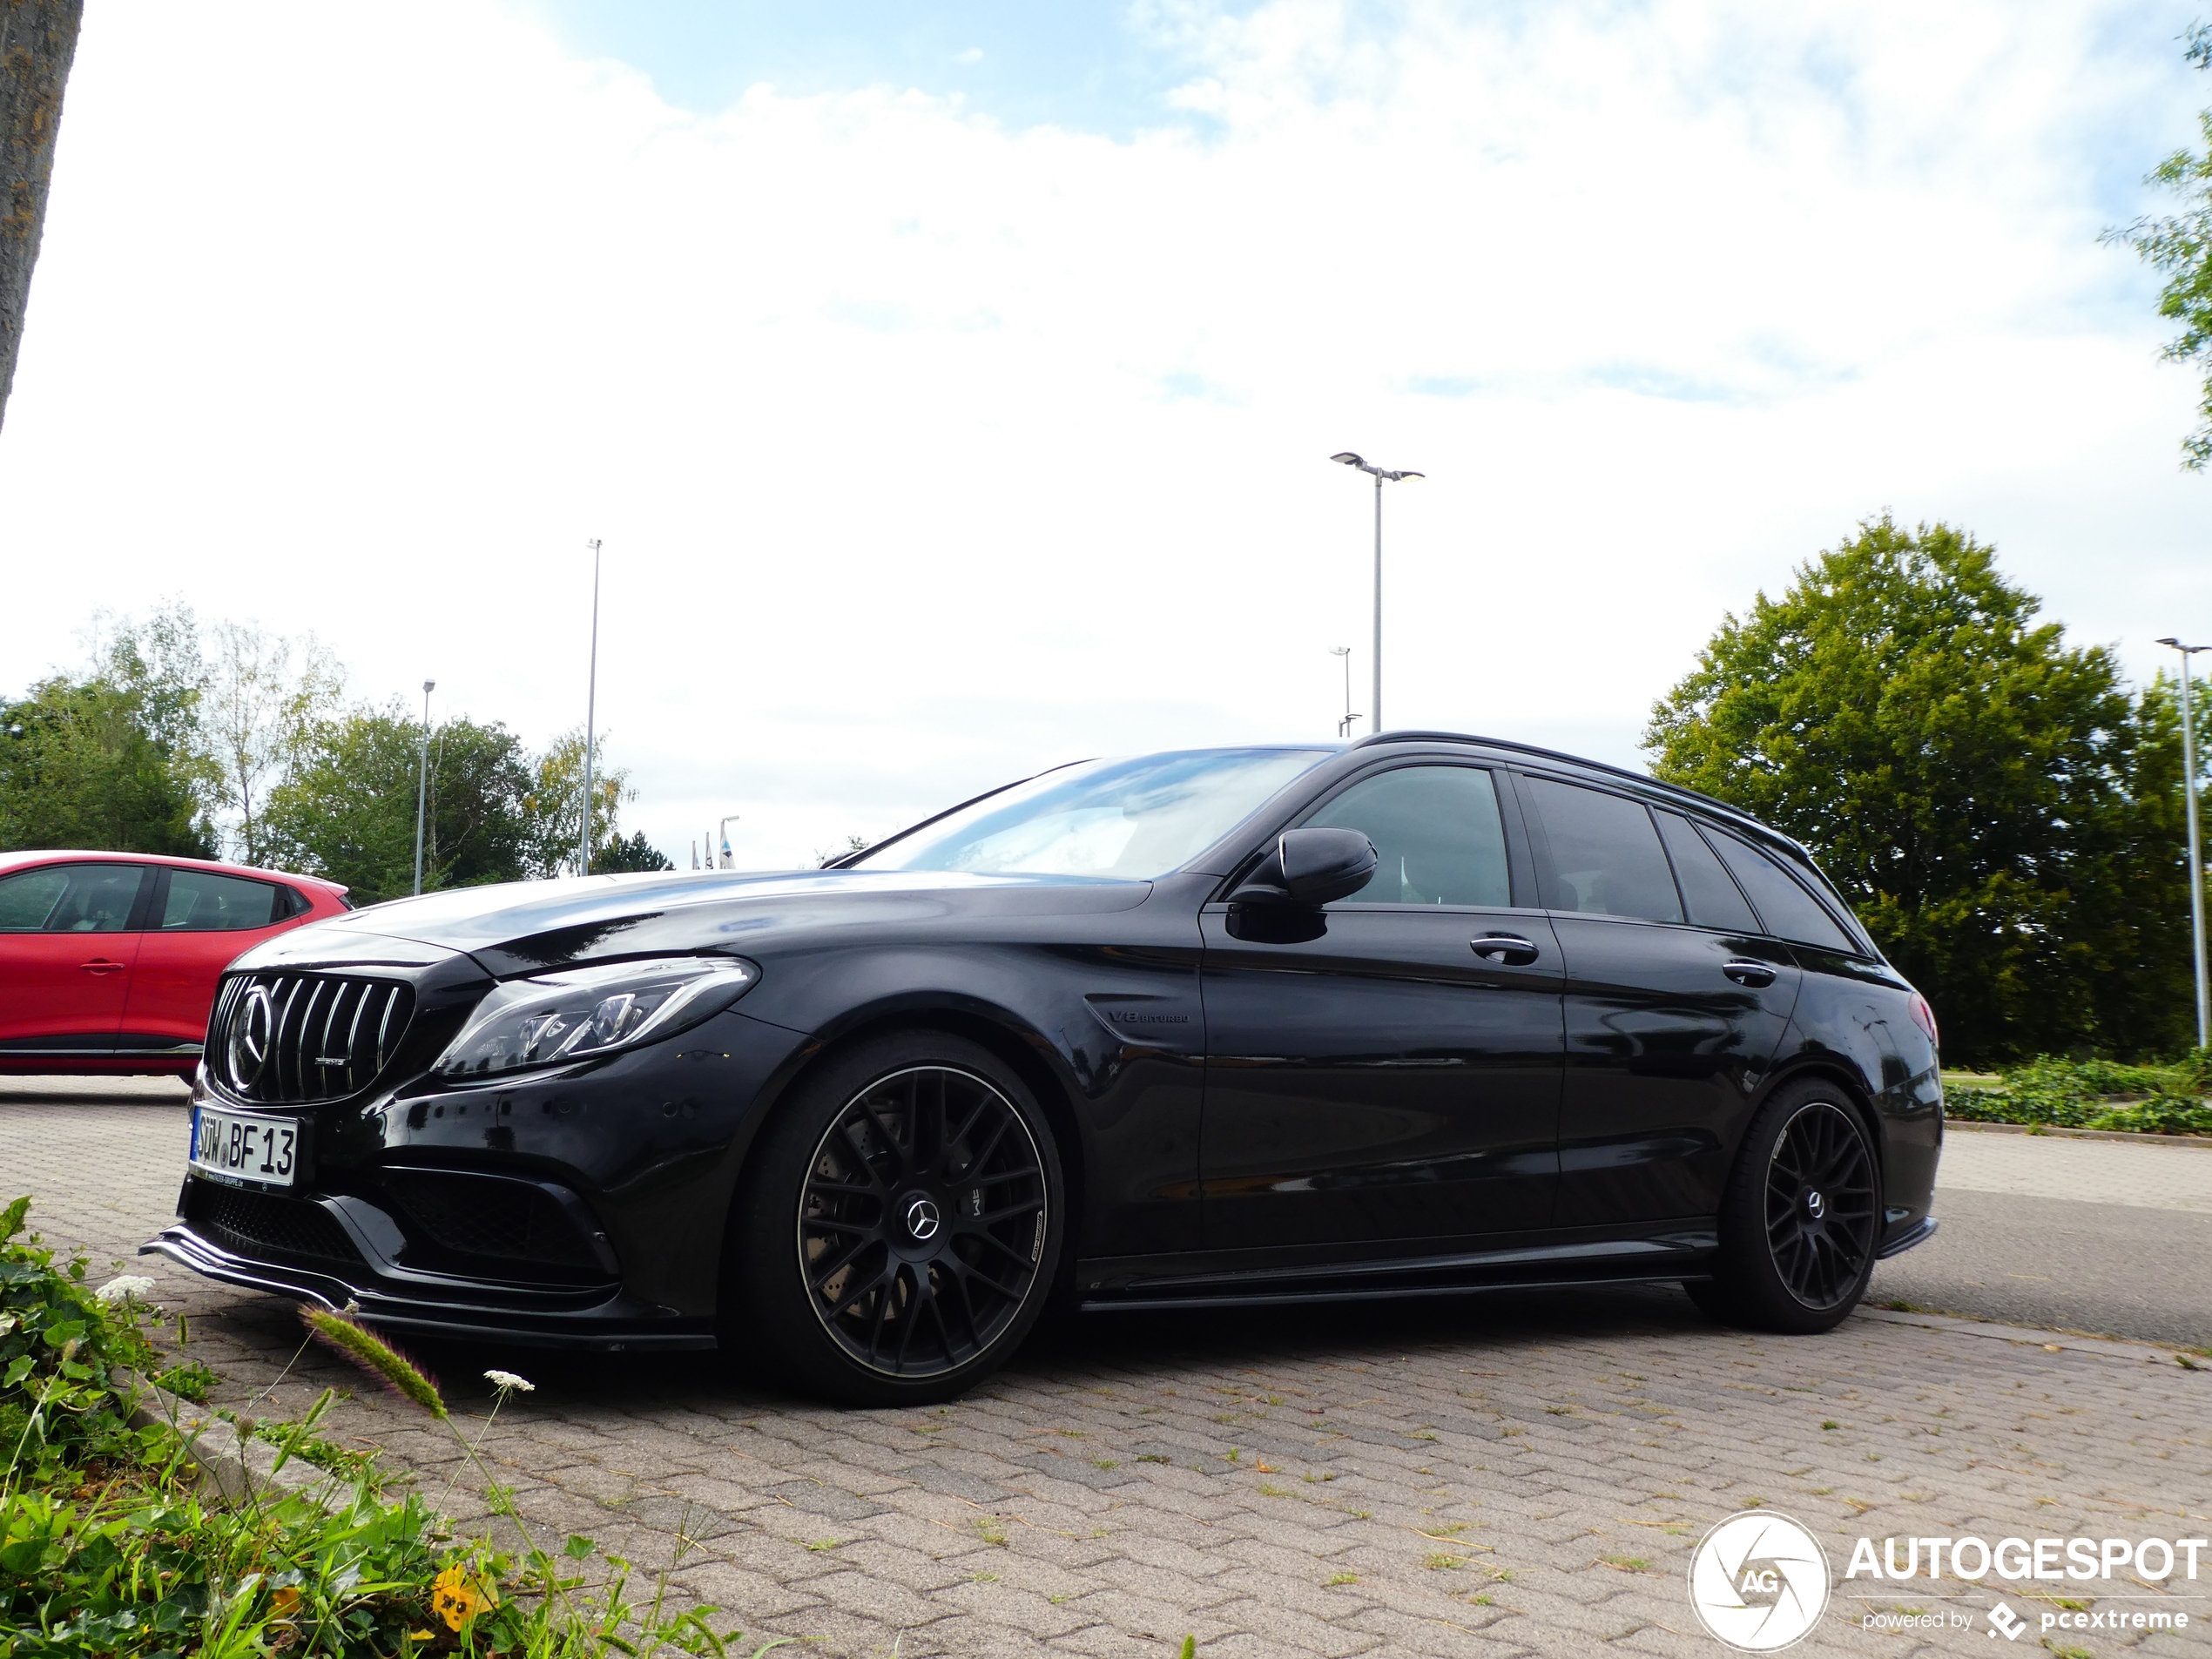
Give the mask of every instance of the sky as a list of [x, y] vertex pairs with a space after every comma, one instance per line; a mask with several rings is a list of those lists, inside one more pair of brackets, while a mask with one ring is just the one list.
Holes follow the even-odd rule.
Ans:
[[1176, 746], [1333, 738], [1351, 645], [1354, 709], [1368, 712], [1372, 487], [1327, 457], [1345, 448], [1427, 476], [1390, 486], [1386, 502], [1385, 723], [1505, 736], [1639, 766], [1644, 721], [1722, 618], [1878, 513], [1966, 528], [2068, 628], [2148, 678], [2165, 633], [2212, 634], [2212, 482], [2176, 465], [2195, 397], [2188, 371], [2161, 362], [2155, 277], [2098, 233], [2158, 206], [2141, 175], [2195, 132], [2212, 84], [2180, 58], [2188, 8], [2144, 3], [1691, 3], [1135, 0], [1134, 3], [450, 0], [375, 8], [242, 3], [220, 28], [156, 0], [91, 0], [66, 104], [44, 249], [0, 448], [0, 691], [79, 659], [91, 613], [170, 600], [330, 644], [357, 699], [420, 698], [542, 742], [583, 720], [593, 537], [604, 543], [597, 711], [637, 795], [624, 814], [679, 863], [725, 813], [741, 867], [785, 867], [1066, 759]]

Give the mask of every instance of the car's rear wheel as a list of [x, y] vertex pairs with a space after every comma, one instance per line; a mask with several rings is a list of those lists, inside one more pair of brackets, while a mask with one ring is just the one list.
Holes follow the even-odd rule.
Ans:
[[1713, 1279], [1684, 1286], [1700, 1306], [1723, 1322], [1781, 1332], [1811, 1333], [1831, 1329], [1849, 1315], [1863, 1297], [1874, 1264], [1880, 1217], [1879, 1177], [1871, 1143], [1863, 1120], [1831, 1083], [1810, 1080], [1784, 1087], [1758, 1111], [1748, 1130], [1719, 1215], [1720, 1251]]
[[804, 1082], [762, 1135], [733, 1219], [725, 1271], [727, 1345], [750, 1353], [792, 1384], [854, 1405], [893, 1405], [949, 1398], [1004, 1361], [1031, 1328], [1049, 1295], [1060, 1255], [1065, 1209], [1060, 1161], [1043, 1114], [1019, 1077], [981, 1046], [947, 1035], [917, 1030], [872, 1040], [833, 1059]]

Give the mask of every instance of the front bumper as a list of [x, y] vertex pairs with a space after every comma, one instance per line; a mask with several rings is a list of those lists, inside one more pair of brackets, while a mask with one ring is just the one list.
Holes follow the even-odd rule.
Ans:
[[411, 1274], [390, 1263], [316, 1266], [240, 1254], [203, 1236], [181, 1219], [138, 1248], [140, 1254], [156, 1254], [211, 1278], [337, 1310], [351, 1309], [376, 1327], [436, 1339], [610, 1352], [711, 1349], [716, 1340], [710, 1321], [682, 1319], [627, 1294], [618, 1286], [588, 1291], [554, 1291], [442, 1275]]

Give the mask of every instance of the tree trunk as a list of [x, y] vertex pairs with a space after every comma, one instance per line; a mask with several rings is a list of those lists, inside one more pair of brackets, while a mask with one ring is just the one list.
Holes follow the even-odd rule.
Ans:
[[84, 0], [0, 0], [0, 421], [3, 419], [19, 348], [32, 271], [39, 249], [64, 92], [81, 24]]

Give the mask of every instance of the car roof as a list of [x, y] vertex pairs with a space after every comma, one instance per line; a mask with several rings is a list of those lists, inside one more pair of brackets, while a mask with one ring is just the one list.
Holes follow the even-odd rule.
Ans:
[[1395, 745], [1464, 745], [1525, 756], [1595, 773], [1635, 786], [1641, 791], [1674, 799], [1708, 815], [1722, 817], [1766, 839], [1792, 849], [1811, 861], [1811, 853], [1797, 840], [1731, 804], [1697, 791], [1611, 764], [1516, 740], [1450, 732], [1421, 730], [1384, 732], [1372, 735], [1348, 746], [1352, 751]]
[[349, 889], [323, 878], [279, 870], [204, 860], [106, 849], [26, 849], [0, 853], [0, 873], [49, 862], [91, 861], [152, 865], [202, 870], [266, 880], [273, 880], [300, 883], [341, 895]]

